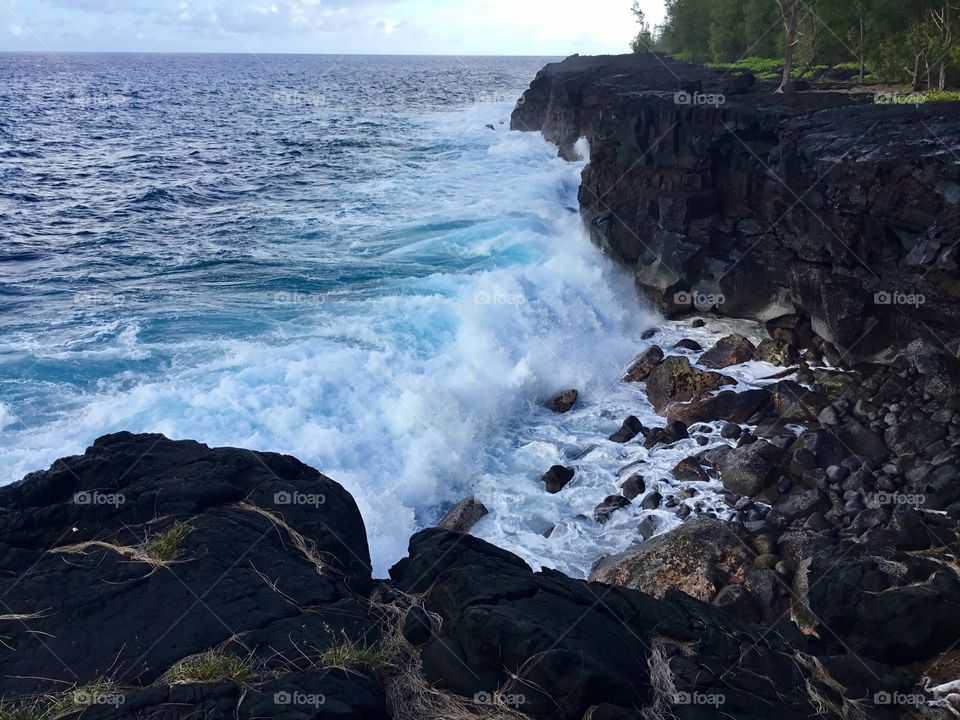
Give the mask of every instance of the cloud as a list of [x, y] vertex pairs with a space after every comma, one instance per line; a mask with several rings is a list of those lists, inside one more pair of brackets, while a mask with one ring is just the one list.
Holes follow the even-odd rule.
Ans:
[[15, 23], [11, 23], [8, 27], [10, 33], [15, 36], [19, 36], [23, 34], [23, 29], [21, 25]]

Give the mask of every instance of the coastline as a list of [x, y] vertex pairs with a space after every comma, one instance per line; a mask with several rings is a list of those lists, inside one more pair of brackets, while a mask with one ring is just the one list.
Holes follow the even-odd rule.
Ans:
[[[636, 542], [624, 552], [601, 560], [585, 583], [548, 568], [535, 573], [520, 557], [463, 532], [427, 528], [413, 536], [406, 556], [381, 580], [372, 574], [367, 535], [357, 503], [342, 486], [292, 457], [121, 432], [100, 439], [86, 452], [0, 489], [0, 595], [4, 604], [1, 697], [16, 704], [73, 693], [60, 717], [136, 718], [162, 711], [244, 717], [398, 718], [519, 717], [616, 720], [673, 714], [678, 717], [899, 717], [907, 710], [947, 713], [960, 640], [960, 578], [952, 563], [960, 536], [960, 366], [951, 343], [915, 337], [918, 324], [950, 328], [955, 310], [949, 286], [926, 279], [949, 271], [950, 253], [926, 251], [956, 221], [949, 180], [922, 173], [907, 198], [938, 188], [924, 232], [891, 234], [903, 245], [897, 268], [910, 256], [932, 265], [919, 280], [892, 271], [887, 251], [869, 255], [880, 277], [912, 282], [905, 291], [930, 294], [907, 328], [882, 306], [870, 316], [851, 299], [870, 290], [837, 252], [817, 275], [811, 268], [817, 240], [798, 231], [775, 247], [799, 243], [798, 257], [759, 255], [767, 270], [761, 283], [754, 268], [728, 282], [712, 273], [711, 259], [738, 243], [763, 244], [750, 225], [727, 214], [747, 197], [721, 198], [716, 188], [690, 190], [722, 160], [752, 174], [696, 133], [720, 118], [750, 125], [768, 145], [782, 143], [778, 128], [805, 122], [796, 107], [747, 118], [759, 94], [738, 93], [734, 108], [676, 108], [676, 82], [642, 64], [624, 76], [625, 58], [600, 58], [547, 66], [515, 110], [513, 125], [542, 132], [565, 153], [584, 135], [592, 148], [580, 195], [585, 218], [597, 243], [635, 272], [640, 290], [672, 319], [637, 338], [637, 358], [624, 379], [647, 397], [649, 424], [625, 416], [605, 451], [623, 452], [615, 492], [585, 521], [617, 527]], [[609, 229], [613, 220], [628, 227], [632, 239], [652, 238], [686, 276], [665, 283], [662, 268]], [[575, 493], [591, 449], [573, 463], [544, 471], [560, 493]], [[626, 139], [652, 138], [670, 113], [685, 130], [673, 136], [667, 156]], [[863, 108], [827, 97], [811, 112], [826, 125]], [[619, 213], [639, 220], [632, 226], [600, 207], [645, 203], [657, 188], [657, 214]], [[759, 321], [768, 338], [721, 332], [730, 317]], [[704, 168], [683, 149], [683, 142], [714, 147]], [[902, 186], [904, 175], [885, 167], [874, 181]], [[229, 657], [246, 659], [231, 677], [221, 667]], [[868, 326], [874, 334], [861, 345], [844, 342]], [[775, 207], [759, 175], [757, 202]], [[623, 86], [609, 95], [611, 69]], [[713, 89], [701, 72], [699, 92]]]

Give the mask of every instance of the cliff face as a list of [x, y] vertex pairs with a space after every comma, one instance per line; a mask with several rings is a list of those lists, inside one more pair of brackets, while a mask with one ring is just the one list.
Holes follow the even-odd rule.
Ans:
[[879, 358], [920, 335], [948, 345], [957, 335], [960, 301], [956, 244], [960, 239], [960, 113], [955, 103], [875, 104], [873, 95], [826, 88], [776, 96], [772, 85], [650, 55], [592, 58], [573, 57], [542, 69], [512, 114], [513, 129], [541, 132], [567, 156], [580, 136], [590, 141], [591, 161], [584, 172], [580, 193], [582, 214], [595, 240], [619, 260], [635, 268], [638, 286], [666, 316], [681, 314], [694, 305], [726, 315], [790, 325], [809, 317], [817, 334], [833, 343], [845, 360]]

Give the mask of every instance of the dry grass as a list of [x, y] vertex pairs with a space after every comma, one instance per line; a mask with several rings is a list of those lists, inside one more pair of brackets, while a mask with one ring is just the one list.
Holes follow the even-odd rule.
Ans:
[[144, 563], [155, 569], [168, 566], [180, 558], [183, 540], [194, 530], [194, 526], [187, 522], [178, 521], [165, 531], [147, 536], [141, 544], [134, 546], [126, 546], [100, 540], [88, 541], [51, 549], [50, 553], [75, 554], [82, 554], [93, 548], [101, 548], [109, 550], [134, 561]]
[[57, 720], [82, 710], [96, 703], [108, 703], [111, 696], [118, 698], [117, 703], [122, 702], [122, 694], [117, 686], [111, 681], [102, 678], [92, 682], [75, 686], [65, 692], [30, 697], [15, 701], [0, 702], [0, 720]]
[[246, 511], [253, 512], [267, 519], [276, 527], [285, 531], [295, 549], [314, 565], [318, 574], [323, 574], [331, 565], [316, 548], [315, 543], [298, 532], [278, 516], [250, 503], [242, 502], [236, 506]]
[[[807, 693], [812, 707], [816, 709], [818, 717], [828, 717], [841, 718], [845, 720], [868, 720], [869, 716], [860, 702], [847, 699], [843, 694], [844, 689], [829, 673], [819, 660], [812, 656], [801, 653], [797, 653], [795, 657], [799, 665], [805, 669], [810, 674], [804, 680]], [[830, 697], [818, 687], [817, 683], [830, 690], [836, 695], [836, 700]]]
[[[501, 704], [480, 704], [470, 699], [432, 687], [424, 678], [419, 651], [404, 638], [401, 631], [407, 613], [413, 607], [422, 604], [422, 596], [404, 596], [403, 602], [373, 603], [372, 608], [376, 614], [381, 627], [381, 649], [390, 658], [391, 664], [384, 673], [388, 700], [394, 720], [529, 720], [529, 716]], [[442, 620], [438, 615], [430, 614], [435, 628], [441, 628]]]
[[252, 657], [244, 658], [217, 650], [210, 650], [205, 652], [182, 659], [163, 675], [161, 680], [169, 685], [220, 682], [232, 682], [243, 685], [254, 673]]

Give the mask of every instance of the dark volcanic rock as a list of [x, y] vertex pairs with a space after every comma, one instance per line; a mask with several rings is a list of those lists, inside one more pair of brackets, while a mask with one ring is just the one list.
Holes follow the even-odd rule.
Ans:
[[459, 502], [446, 513], [440, 521], [437, 526], [450, 531], [460, 533], [470, 532], [474, 525], [489, 513], [488, 509], [480, 502], [471, 496]]
[[[424, 647], [422, 655], [424, 674], [431, 683], [469, 698], [505, 687], [525, 700], [518, 709], [536, 719], [581, 720], [590, 707], [604, 707], [602, 718], [626, 718], [634, 708], [648, 707], [654, 700], [649, 663], [651, 646], [667, 655], [678, 693], [724, 694], [723, 712], [729, 717], [747, 720], [769, 718], [773, 707], [778, 719], [795, 720], [815, 714], [805, 691], [803, 669], [791, 659], [796, 651], [782, 637], [766, 635], [731, 615], [675, 592], [661, 600], [624, 588], [583, 583], [549, 570], [534, 574], [518, 557], [470, 536], [460, 536], [429, 529], [413, 536], [409, 555], [390, 571], [401, 590], [414, 593], [428, 591], [426, 608], [443, 618], [442, 628]], [[670, 713], [682, 717], [689, 708], [680, 698], [665, 698]], [[677, 643], [693, 641], [694, 655], [680, 654]], [[802, 636], [791, 636], [803, 646]], [[731, 657], [740, 659], [731, 669]]]
[[752, 360], [756, 349], [752, 342], [742, 335], [730, 335], [721, 339], [709, 350], [699, 357], [699, 363], [705, 367], [716, 369], [720, 369]]
[[551, 397], [546, 404], [549, 409], [556, 413], [561, 414], [570, 411], [576, 403], [579, 396], [578, 391], [574, 389], [570, 389], [561, 392]]
[[589, 580], [632, 588], [659, 597], [664, 597], [669, 590], [680, 590], [703, 601], [710, 601], [721, 587], [732, 582], [744, 582], [746, 569], [752, 562], [752, 554], [744, 539], [740, 537], [736, 528], [723, 521], [707, 517], [697, 517], [666, 533], [655, 537], [620, 554], [604, 558], [592, 570]]
[[[727, 81], [708, 69], [649, 54], [595, 58], [572, 57], [541, 70], [512, 115], [512, 128], [540, 132], [567, 153], [580, 136], [588, 139], [592, 153], [580, 187], [581, 212], [595, 241], [635, 272], [638, 286], [667, 315], [690, 310], [690, 297], [705, 296], [719, 314], [769, 321], [777, 337], [799, 348], [809, 348], [810, 329], [836, 347], [847, 361], [891, 354], [911, 340], [932, 333], [948, 342], [960, 327], [960, 295], [954, 286], [960, 251], [953, 243], [960, 234], [960, 166], [943, 148], [960, 146], [960, 118], [950, 102], [900, 106], [874, 104], [872, 92], [796, 92], [776, 96], [766, 81], [730, 94]], [[675, 92], [724, 93], [723, 107], [677, 106]], [[902, 302], [899, 298], [920, 296], [925, 302]]]
[[768, 408], [771, 402], [771, 395], [765, 389], [756, 389], [742, 392], [724, 391], [715, 395], [685, 403], [676, 403], [669, 406], [666, 412], [667, 421], [679, 421], [689, 424], [719, 420], [725, 420], [737, 423], [743, 423], [759, 412]]
[[[2, 630], [5, 652], [0, 653], [0, 696], [7, 698], [47, 693], [106, 678], [126, 687], [157, 686], [131, 692], [118, 712], [131, 717], [139, 711], [163, 713], [172, 701], [184, 715], [220, 706], [231, 717], [243, 689], [229, 683], [202, 687], [168, 686], [158, 679], [181, 659], [219, 647], [252, 660], [265, 671], [287, 673], [245, 699], [238, 717], [280, 716], [284, 707], [264, 707], [275, 691], [292, 686], [324, 694], [332, 701], [327, 709], [344, 718], [388, 718], [382, 689], [366, 671], [349, 674], [314, 668], [306, 659], [346, 638], [358, 643], [376, 642], [376, 631], [367, 603], [371, 571], [364, 526], [352, 497], [338, 484], [289, 456], [171, 441], [162, 436], [121, 433], [100, 438], [84, 455], [64, 459], [14, 485], [0, 488], [0, 589], [5, 607], [27, 616], [22, 622], [6, 622]], [[156, 538], [174, 528], [179, 539], [162, 555]]]
[[952, 568], [934, 560], [903, 553], [888, 552], [876, 554], [868, 547], [849, 544], [838, 551], [816, 554], [809, 563], [806, 601], [813, 614], [813, 627], [823, 632], [824, 639], [837, 638], [864, 657], [903, 664], [932, 657], [960, 641], [960, 579]]
[[707, 372], [691, 366], [687, 358], [680, 356], [670, 356], [652, 370], [647, 379], [647, 391], [648, 399], [657, 411], [661, 412], [672, 402], [692, 400], [726, 385], [736, 384], [734, 380], [714, 372]]
[[664, 358], [664, 353], [660, 347], [654, 345], [638, 357], [630, 367], [624, 377], [625, 382], [641, 382], [647, 379], [650, 373]]
[[640, 420], [634, 416], [629, 416], [622, 424], [620, 428], [607, 439], [619, 443], [624, 443], [628, 442], [638, 435], [645, 431], [645, 429]]
[[722, 482], [725, 489], [742, 496], [753, 497], [777, 480], [777, 468], [783, 457], [783, 451], [771, 443], [761, 440], [737, 448], [725, 454], [719, 462], [719, 468]]
[[565, 487], [573, 478], [575, 474], [574, 468], [557, 465], [553, 466], [542, 476], [541, 480], [545, 485], [546, 492], [553, 494], [557, 493]]
[[602, 525], [608, 522], [614, 512], [631, 504], [630, 500], [624, 496], [616, 495], [612, 495], [605, 498], [605, 500], [596, 507], [594, 511], [594, 520]]

